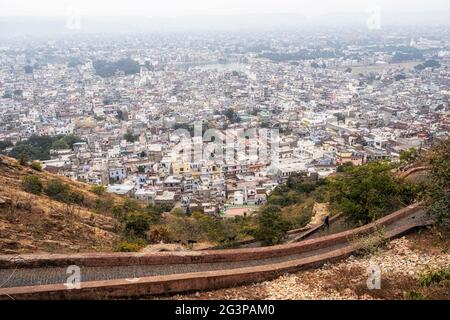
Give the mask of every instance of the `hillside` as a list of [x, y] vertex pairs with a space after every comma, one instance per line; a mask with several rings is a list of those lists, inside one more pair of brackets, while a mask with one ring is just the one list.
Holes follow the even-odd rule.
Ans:
[[[100, 212], [98, 203], [122, 201], [120, 198], [107, 194], [99, 196], [91, 192], [89, 185], [73, 181], [69, 179], [46, 172], [40, 172], [28, 166], [21, 166], [16, 159], [0, 156], [0, 254], [49, 252], [62, 253], [97, 251], [111, 251], [114, 245], [120, 238], [119, 234], [115, 231], [117, 223], [115, 219]], [[75, 192], [83, 196], [83, 203], [79, 205], [69, 204], [54, 200], [43, 194], [36, 195], [22, 191], [22, 179], [30, 175], [35, 175], [44, 183], [56, 179], [66, 184]]]

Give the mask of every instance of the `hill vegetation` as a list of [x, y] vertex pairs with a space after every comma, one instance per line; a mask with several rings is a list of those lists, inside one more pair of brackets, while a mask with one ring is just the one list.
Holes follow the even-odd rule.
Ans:
[[91, 186], [43, 171], [29, 164], [21, 165], [17, 160], [0, 155], [0, 254], [50, 252], [66, 253], [100, 251], [112, 251], [114, 247], [122, 238], [120, 231], [120, 224], [106, 209], [105, 204], [119, 203], [124, 200], [109, 194], [98, 195], [91, 191]]

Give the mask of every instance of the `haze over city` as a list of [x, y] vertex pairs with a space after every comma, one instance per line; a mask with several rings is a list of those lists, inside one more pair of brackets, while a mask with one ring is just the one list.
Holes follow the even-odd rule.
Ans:
[[[246, 305], [246, 309], [233, 300], [369, 300], [415, 300], [450, 299], [450, 176], [450, 4], [448, 0], [310, 1], [286, 0], [126, 0], [33, 1], [0, 0], [0, 299], [218, 299], [223, 303], [223, 315], [270, 316], [275, 320], [282, 309], [271, 302]], [[196, 307], [177, 303], [169, 313], [178, 317], [195, 315], [207, 318], [220, 308]]]

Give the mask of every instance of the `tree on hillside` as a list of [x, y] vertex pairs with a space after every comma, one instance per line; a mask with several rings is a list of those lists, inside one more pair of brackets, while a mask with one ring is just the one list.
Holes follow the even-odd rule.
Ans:
[[402, 151], [400, 154], [400, 161], [409, 163], [414, 161], [417, 159], [418, 155], [418, 151], [414, 148], [410, 148], [410, 149]]
[[412, 188], [406, 183], [394, 180], [391, 173], [391, 166], [383, 162], [372, 162], [363, 166], [355, 167], [349, 167], [341, 174], [329, 180], [328, 190], [329, 188], [331, 206], [336, 210], [343, 213], [352, 221], [361, 224], [369, 223], [403, 206], [408, 205], [414, 200], [415, 195]]
[[450, 229], [450, 139], [446, 139], [438, 143], [430, 152], [428, 156], [431, 168], [431, 171], [426, 186], [426, 191], [428, 207], [428, 212], [438, 218], [438, 223]]
[[282, 241], [290, 227], [288, 222], [283, 219], [281, 215], [280, 207], [272, 205], [268, 205], [261, 210], [258, 217], [257, 222], [257, 228], [255, 232], [255, 238], [260, 241], [265, 245], [273, 245], [278, 244]]

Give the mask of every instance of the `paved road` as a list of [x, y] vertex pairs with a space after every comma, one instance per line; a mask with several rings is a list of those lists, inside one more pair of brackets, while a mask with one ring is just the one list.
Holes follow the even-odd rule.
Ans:
[[[146, 265], [106, 267], [81, 267], [81, 281], [91, 281], [121, 279], [131, 279], [140, 277], [151, 276], [189, 273], [193, 272], [212, 271], [266, 265], [300, 259], [333, 251], [351, 245], [351, 241], [339, 244], [335, 244], [322, 249], [310, 251], [282, 257], [245, 261], [213, 263], [182, 264], [160, 265]], [[0, 288], [54, 284], [65, 283], [70, 275], [66, 273], [67, 268], [59, 267], [51, 267], [49, 268], [0, 269]], [[415, 222], [426, 219], [424, 212], [417, 212], [398, 221], [386, 227], [384, 231], [390, 231], [406, 223]]]

